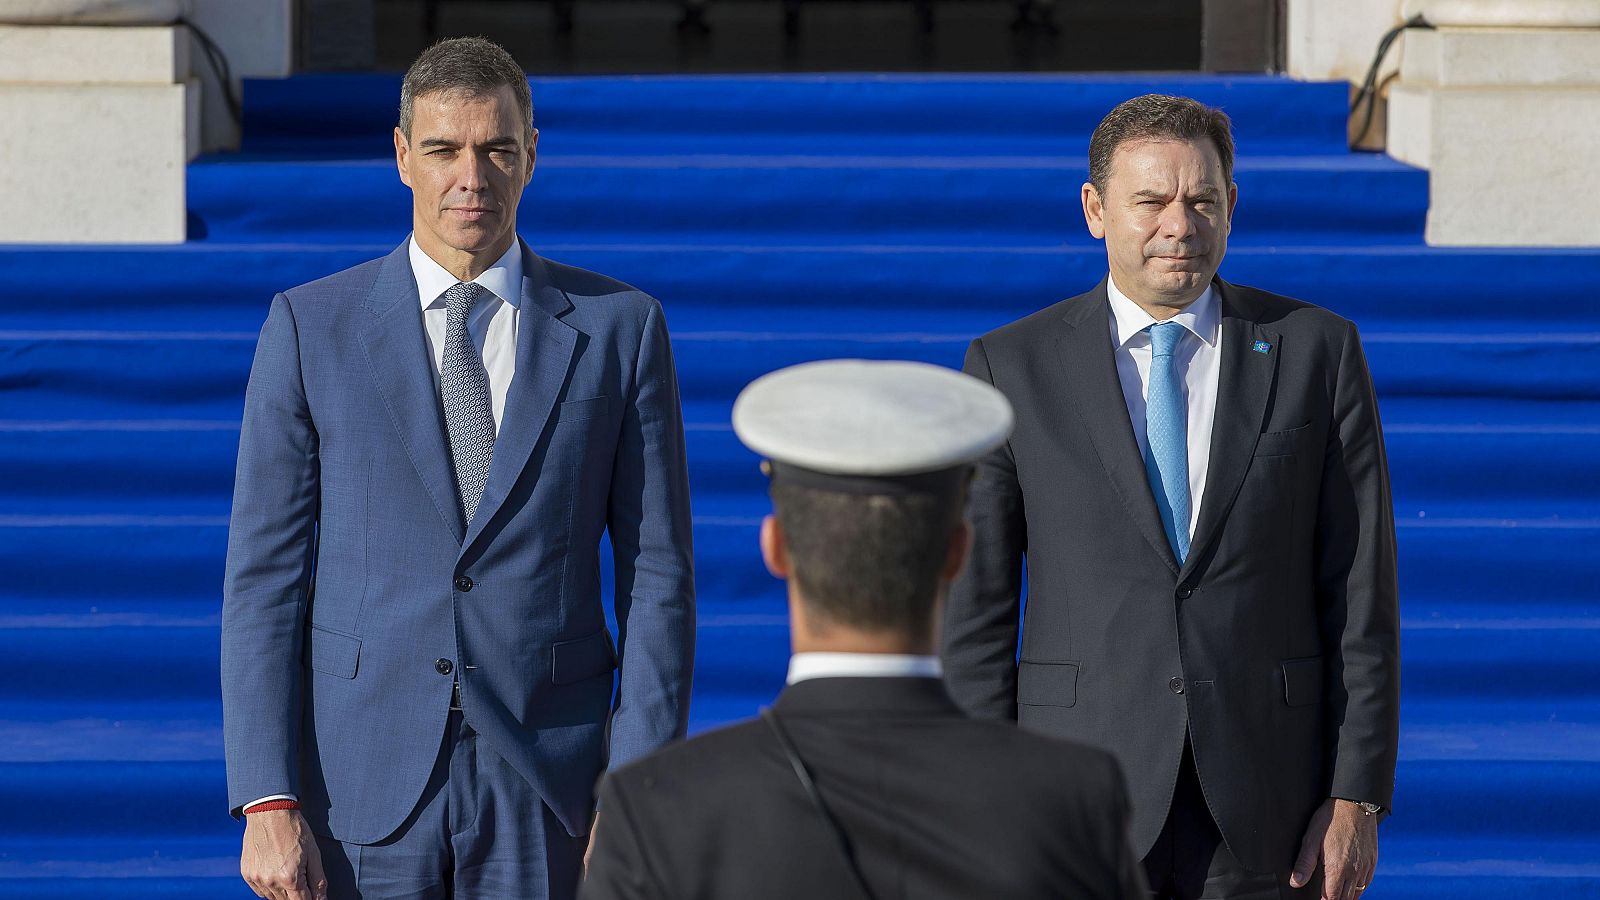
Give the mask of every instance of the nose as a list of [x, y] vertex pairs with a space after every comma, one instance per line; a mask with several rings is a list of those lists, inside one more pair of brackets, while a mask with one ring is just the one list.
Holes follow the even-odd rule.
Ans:
[[1196, 217], [1198, 213], [1183, 202], [1173, 202], [1165, 207], [1160, 222], [1164, 237], [1177, 240], [1187, 239], [1197, 231]]
[[462, 152], [457, 157], [457, 171], [456, 175], [457, 187], [461, 190], [471, 193], [477, 193], [482, 191], [485, 185], [484, 174], [484, 163], [476, 153], [470, 152]]

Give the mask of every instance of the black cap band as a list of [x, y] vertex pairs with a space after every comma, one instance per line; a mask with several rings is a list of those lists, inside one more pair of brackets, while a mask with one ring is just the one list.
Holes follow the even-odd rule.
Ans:
[[909, 475], [852, 475], [824, 473], [789, 464], [769, 460], [764, 467], [772, 480], [805, 488], [851, 494], [900, 496], [907, 495], [922, 495], [940, 497], [953, 495], [967, 483], [974, 469], [973, 464], [964, 464], [951, 468]]

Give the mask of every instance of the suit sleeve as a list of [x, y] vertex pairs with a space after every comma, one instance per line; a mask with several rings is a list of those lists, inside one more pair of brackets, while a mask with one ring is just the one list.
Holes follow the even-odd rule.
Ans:
[[[1021, 609], [1022, 563], [1027, 544], [1022, 495], [1009, 442], [980, 461], [970, 488], [968, 515], [974, 531], [973, 549], [965, 570], [949, 590], [942, 647], [946, 682], [953, 697], [971, 716], [989, 719], [1012, 719], [1016, 718], [1017, 647]], [[990, 384], [995, 382], [981, 338], [970, 344], [962, 371]]]
[[669, 896], [647, 863], [644, 843], [641, 839], [631, 813], [629, 799], [613, 778], [608, 776], [602, 783], [600, 793], [602, 812], [594, 830], [593, 847], [586, 874], [579, 892], [579, 900], [661, 900]]
[[614, 767], [627, 763], [686, 733], [695, 639], [695, 601], [693, 577], [692, 532], [685, 447], [679, 393], [667, 329], [659, 306], [653, 300], [645, 321], [613, 471], [608, 510], [608, 528], [614, 552], [616, 594], [614, 600], [619, 633], [620, 678], [611, 731], [609, 764]]
[[1333, 422], [1326, 450], [1318, 507], [1316, 571], [1317, 591], [1327, 668], [1332, 764], [1331, 796], [1390, 807], [1398, 745], [1399, 665], [1396, 547], [1392, 499], [1375, 393], [1357, 332], [1351, 324], [1345, 337], [1334, 385]]
[[297, 793], [301, 683], [301, 648], [306, 604], [311, 578], [319, 498], [319, 446], [302, 379], [297, 328], [289, 302], [281, 295], [275, 298], [260, 336], [246, 392], [223, 588], [221, 671], [229, 808], [237, 815], [244, 805], [272, 794]]

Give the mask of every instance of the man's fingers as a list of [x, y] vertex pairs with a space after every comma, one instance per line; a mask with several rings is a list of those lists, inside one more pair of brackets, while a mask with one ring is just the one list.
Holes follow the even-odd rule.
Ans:
[[319, 849], [316, 845], [314, 840], [307, 838], [304, 849], [304, 861], [307, 885], [314, 900], [326, 900], [328, 893], [327, 881]]
[[313, 894], [309, 886], [303, 869], [296, 872], [293, 882], [285, 892], [285, 900], [314, 900]]
[[1347, 872], [1344, 868], [1325, 867], [1321, 895], [1322, 900], [1347, 900], [1347, 890], [1349, 883]]
[[[1315, 870], [1321, 851], [1321, 835], [1314, 827], [1303, 837], [1302, 846], [1290, 878], [1291, 886], [1297, 888], [1305, 886], [1310, 880]], [[1326, 900], [1326, 886], [1324, 892]]]

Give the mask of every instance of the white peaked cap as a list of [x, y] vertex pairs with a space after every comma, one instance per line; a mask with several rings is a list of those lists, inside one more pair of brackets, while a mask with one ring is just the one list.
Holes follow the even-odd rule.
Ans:
[[938, 366], [916, 362], [849, 360], [817, 361], [781, 369], [756, 379], [739, 394], [732, 411], [733, 430], [746, 446], [773, 462], [831, 476], [891, 478], [943, 471], [972, 463], [1007, 440], [1013, 426], [1012, 406], [998, 390], [974, 377]]

